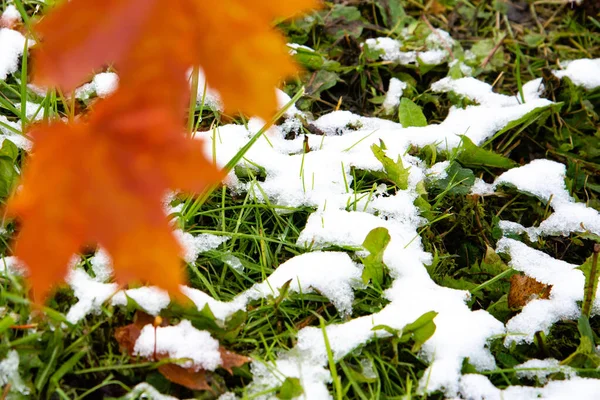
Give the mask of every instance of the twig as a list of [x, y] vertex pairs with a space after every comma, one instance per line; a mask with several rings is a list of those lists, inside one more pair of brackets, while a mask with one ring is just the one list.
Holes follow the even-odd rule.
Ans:
[[421, 14], [421, 18], [426, 24], [431, 31], [437, 36], [440, 41], [442, 45], [448, 52], [452, 59], [453, 60], [455, 59], [451, 47], [449, 46], [448, 45], [446, 41], [439, 33], [431, 24], [425, 16], [424, 14]]
[[506, 37], [506, 34], [503, 34], [503, 35], [498, 42], [491, 51], [482, 62], [481, 67], [485, 69], [486, 66], [499, 48], [503, 42]]

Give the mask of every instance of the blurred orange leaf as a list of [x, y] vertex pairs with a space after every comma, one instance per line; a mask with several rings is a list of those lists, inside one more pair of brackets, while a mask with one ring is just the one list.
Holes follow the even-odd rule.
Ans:
[[139, 64], [139, 53], [149, 54], [149, 62], [162, 62], [167, 58], [171, 64], [187, 67], [198, 64], [203, 68], [209, 84], [220, 92], [225, 105], [229, 110], [237, 110], [267, 118], [275, 111], [276, 103], [274, 88], [279, 80], [294, 73], [296, 68], [289, 55], [283, 37], [271, 27], [275, 17], [290, 17], [318, 6], [318, 0], [260, 1], [234, 0], [172, 0], [167, 3], [155, 0], [73, 0], [64, 2], [38, 24], [36, 30], [42, 44], [35, 51], [34, 76], [37, 83], [62, 86], [68, 92], [89, 77], [93, 70], [115, 63], [122, 80], [128, 80], [127, 76], [151, 68], [151, 64]]
[[122, 284], [137, 281], [159, 286], [175, 294], [185, 281], [180, 258], [181, 250], [163, 210], [162, 200], [168, 187], [200, 191], [205, 184], [221, 180], [222, 175], [203, 155], [202, 142], [187, 138], [177, 132], [162, 131], [164, 135], [149, 139], [142, 135], [134, 138], [125, 137], [127, 127], [93, 120], [88, 123], [76, 122], [68, 125], [60, 123], [34, 128], [30, 133], [34, 140], [33, 154], [23, 174], [22, 187], [8, 205], [9, 214], [20, 216], [20, 227], [14, 252], [28, 266], [34, 301], [39, 302], [44, 300], [52, 287], [67, 275], [69, 259], [84, 246], [93, 243], [98, 243], [108, 251], [112, 258], [117, 281]]
[[100, 244], [112, 257], [116, 279], [122, 285], [137, 281], [158, 286], [176, 295], [185, 278], [180, 257], [181, 251], [162, 208], [162, 200], [168, 189], [198, 192], [224, 177], [205, 157], [200, 142], [183, 136], [185, 108], [189, 100], [189, 83], [185, 74], [193, 64], [202, 66], [212, 87], [219, 90], [227, 107], [268, 118], [276, 109], [274, 87], [278, 80], [296, 71], [282, 37], [270, 27], [275, 17], [292, 15], [317, 5], [316, 0], [269, 1], [248, 2], [244, 0], [174, 0], [166, 3], [156, 0], [72, 0], [63, 2], [36, 26], [39, 42], [33, 53], [34, 81], [71, 91], [95, 69], [114, 63], [120, 78], [118, 90], [111, 96], [94, 104], [90, 112], [74, 121], [35, 126], [30, 133], [34, 141], [32, 155], [23, 171], [22, 186], [7, 206], [9, 215], [20, 217], [21, 224], [14, 252], [28, 267], [35, 302], [42, 302], [54, 286], [65, 278], [72, 255], [88, 244]]

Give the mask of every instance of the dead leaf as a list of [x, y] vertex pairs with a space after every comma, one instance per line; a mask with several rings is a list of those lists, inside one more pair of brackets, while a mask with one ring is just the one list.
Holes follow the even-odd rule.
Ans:
[[158, 371], [167, 379], [172, 382], [186, 387], [192, 390], [212, 390], [207, 381], [206, 370], [200, 370], [196, 371], [189, 369], [187, 369], [175, 364], [165, 364], [158, 367]]
[[251, 359], [247, 357], [238, 354], [227, 350], [220, 346], [219, 350], [221, 355], [222, 363], [221, 368], [226, 369], [232, 376], [233, 372], [231, 368], [238, 367], [238, 368], [251, 361]]
[[537, 298], [542, 299], [548, 299], [552, 289], [552, 285], [548, 285], [541, 283], [534, 279], [525, 275], [517, 274], [510, 277], [510, 288], [508, 296], [508, 306], [512, 309], [519, 309], [525, 306], [530, 301]]
[[442, 14], [446, 11], [446, 7], [442, 4], [436, 0], [431, 0], [427, 5], [425, 10], [429, 13], [437, 15]]

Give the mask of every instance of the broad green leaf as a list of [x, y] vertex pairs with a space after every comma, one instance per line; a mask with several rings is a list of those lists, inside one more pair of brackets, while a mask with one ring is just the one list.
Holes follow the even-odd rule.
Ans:
[[427, 121], [420, 107], [411, 100], [407, 98], [402, 98], [400, 102], [399, 109], [399, 120], [403, 127], [422, 127], [427, 126]]
[[480, 265], [481, 271], [487, 273], [491, 275], [496, 275], [501, 273], [505, 271], [509, 268], [503, 261], [497, 253], [491, 247], [487, 246], [485, 255]]
[[405, 326], [402, 331], [402, 336], [400, 342], [407, 341], [412, 338], [414, 342], [414, 344], [411, 350], [413, 352], [418, 351], [423, 344], [435, 333], [436, 326], [433, 320], [439, 314], [433, 310], [424, 314], [412, 323]]
[[14, 161], [15, 161], [18, 156], [19, 152], [19, 151], [16, 145], [9, 140], [5, 140], [2, 142], [2, 146], [0, 149], [0, 156], [9, 158], [10, 159]]
[[284, 381], [279, 390], [277, 394], [277, 398], [284, 400], [290, 400], [298, 397], [302, 395], [304, 391], [299, 378], [287, 377]]
[[379, 0], [374, 2], [377, 7], [379, 8], [384, 25], [390, 29], [398, 28], [402, 28], [402, 20], [406, 18], [406, 14], [404, 9], [400, 1], [396, 0]]
[[580, 343], [576, 351], [560, 363], [563, 365], [567, 365], [576, 368], [586, 368], [595, 369], [600, 366], [600, 356], [596, 352], [594, 343], [587, 334], [580, 337]]
[[17, 181], [19, 175], [16, 170], [14, 165], [14, 161], [7, 157], [0, 156], [0, 197], [7, 197], [11, 192]]
[[327, 90], [336, 85], [339, 80], [339, 76], [335, 73], [330, 71], [322, 70], [318, 70], [314, 76], [306, 87], [306, 94], [314, 96], [319, 97], [321, 92]]
[[298, 63], [307, 69], [316, 70], [322, 67], [325, 62], [325, 58], [316, 52], [305, 48], [300, 47], [295, 50], [294, 57]]
[[19, 152], [18, 148], [9, 140], [4, 140], [0, 149], [0, 197], [6, 197], [10, 195], [18, 179], [19, 175], [15, 167], [15, 162]]
[[542, 34], [531, 33], [524, 36], [523, 39], [527, 46], [533, 48], [540, 46], [544, 41], [546, 37], [546, 36]]
[[435, 188], [442, 191], [447, 191], [448, 194], [453, 195], [464, 195], [468, 194], [475, 181], [475, 177], [471, 169], [462, 168], [457, 162], [451, 162], [450, 166], [446, 169], [447, 174], [446, 178], [434, 181], [432, 185]]
[[384, 273], [385, 266], [383, 262], [383, 255], [386, 248], [389, 243], [391, 238], [387, 229], [382, 227], [378, 227], [370, 231], [363, 243], [363, 247], [370, 253], [367, 257], [362, 260], [364, 267], [362, 275], [363, 282], [367, 284], [370, 280], [380, 285], [383, 283]]
[[410, 167], [405, 169], [400, 156], [396, 162], [393, 162], [391, 158], [387, 157], [382, 146], [378, 146], [374, 144], [371, 148], [376, 158], [382, 163], [385, 172], [386, 178], [396, 185], [400, 189], [405, 191], [408, 187], [408, 180]]
[[461, 135], [462, 141], [457, 159], [465, 166], [484, 166], [507, 169], [517, 166], [517, 163], [512, 160], [494, 152], [482, 148], [477, 146], [465, 135]]

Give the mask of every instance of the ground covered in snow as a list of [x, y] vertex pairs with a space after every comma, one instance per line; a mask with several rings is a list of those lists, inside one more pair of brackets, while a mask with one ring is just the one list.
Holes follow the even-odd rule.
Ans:
[[[173, 217], [174, 232], [185, 250], [191, 285], [181, 288], [190, 304], [178, 304], [155, 287], [120, 289], [112, 281], [110, 257], [102, 250], [74, 257], [68, 287], [56, 294], [43, 318], [30, 311], [23, 288], [22, 271], [6, 244], [1, 272], [0, 331], [8, 334], [0, 343], [0, 383], [10, 398], [50, 395], [76, 399], [95, 394], [133, 398], [186, 398], [199, 395], [169, 382], [155, 370], [154, 354], [165, 354], [190, 370], [206, 370], [214, 391], [202, 398], [304, 399], [448, 398], [482, 400], [511, 399], [593, 399], [600, 390], [600, 356], [597, 351], [600, 304], [592, 266], [593, 243], [600, 242], [599, 159], [596, 109], [600, 106], [600, 43], [592, 40], [586, 57], [566, 57], [542, 70], [529, 58], [528, 70], [512, 78], [515, 57], [525, 57], [521, 51], [506, 49], [499, 37], [464, 43], [430, 22], [383, 1], [370, 21], [367, 8], [337, 4], [286, 28], [291, 53], [309, 70], [298, 85], [291, 83], [277, 93], [285, 114], [268, 130], [260, 119], [230, 122], [221, 114], [219, 96], [199, 79], [196, 137], [204, 139], [207, 155], [224, 167], [251, 140], [257, 140], [205, 205], [175, 193], [165, 195], [165, 212]], [[57, 105], [46, 95], [18, 80], [25, 40], [17, 28], [0, 28], [0, 82], [7, 91], [0, 116], [1, 140], [25, 153], [31, 145], [21, 133], [22, 121], [36, 120]], [[168, 320], [168, 326], [146, 325], [132, 348], [137, 360], [122, 353], [112, 338], [115, 328], [129, 324], [139, 311]], [[98, 74], [74, 94], [81, 105], [109, 95], [118, 85], [118, 75], [111, 71]], [[253, 359], [230, 375], [224, 371], [219, 345]], [[319, 31], [327, 43], [361, 55], [351, 60], [304, 36]], [[362, 30], [367, 21], [380, 23], [386, 35], [365, 35]], [[514, 29], [510, 8], [491, 13]], [[7, 7], [3, 19], [20, 19], [15, 7]], [[306, 95], [290, 100], [301, 84], [306, 86]], [[15, 229], [8, 224], [2, 235], [6, 243]], [[9, 164], [17, 174], [21, 159], [13, 158]], [[548, 40], [530, 33], [522, 40]], [[361, 105], [359, 97], [369, 95], [369, 106]], [[459, 17], [467, 19], [467, 11], [457, 6]], [[23, 86], [28, 98], [17, 98]]]

